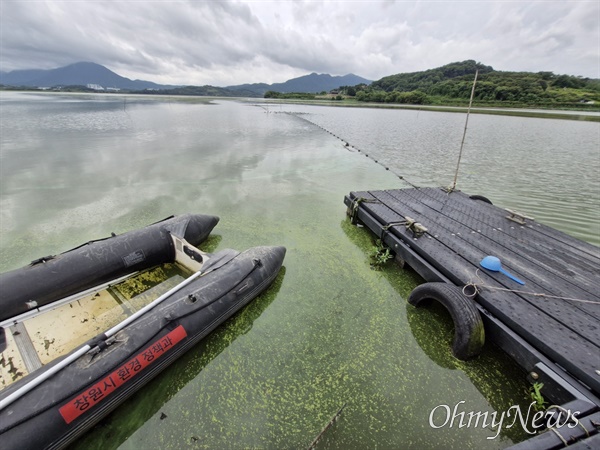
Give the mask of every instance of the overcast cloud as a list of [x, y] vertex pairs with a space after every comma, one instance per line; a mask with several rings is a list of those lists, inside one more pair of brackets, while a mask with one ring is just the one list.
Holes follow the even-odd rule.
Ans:
[[452, 62], [472, 59], [505, 71], [541, 71], [600, 78], [600, 5], [599, 1], [396, 1], [257, 1], [235, 2], [207, 1], [20, 1], [0, 0], [0, 71], [39, 68], [50, 69], [81, 61], [92, 61], [103, 65], [123, 76], [162, 83], [224, 86], [249, 82], [280, 82], [313, 72], [341, 75], [352, 73], [374, 80], [392, 74], [430, 69]]

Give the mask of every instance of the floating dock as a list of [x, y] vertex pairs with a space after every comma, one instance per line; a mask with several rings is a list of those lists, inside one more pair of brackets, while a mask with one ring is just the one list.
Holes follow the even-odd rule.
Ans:
[[[528, 374], [530, 381], [544, 383], [543, 395], [553, 403], [571, 411], [579, 411], [580, 426], [543, 433], [513, 447], [521, 449], [539, 449], [560, 448], [575, 441], [592, 448], [597, 445], [600, 415], [600, 249], [539, 223], [521, 214], [494, 206], [484, 197], [467, 195], [459, 191], [448, 192], [439, 188], [412, 188], [395, 190], [351, 192], [344, 200], [351, 218], [365, 225], [394, 252], [398, 261], [409, 265], [428, 282], [446, 282], [462, 288], [465, 295], [472, 297], [483, 320], [487, 341], [493, 341], [512, 357]], [[488, 255], [499, 257], [502, 268], [525, 283], [521, 285], [503, 273], [483, 269], [479, 263]]]

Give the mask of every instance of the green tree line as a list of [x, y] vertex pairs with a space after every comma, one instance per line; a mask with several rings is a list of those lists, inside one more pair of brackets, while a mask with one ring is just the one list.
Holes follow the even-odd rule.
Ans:
[[307, 100], [305, 99], [311, 100], [315, 99], [315, 94], [307, 93], [283, 93], [275, 91], [270, 90], [264, 93], [264, 98], [287, 99], [302, 99]]
[[556, 75], [551, 72], [510, 72], [496, 71], [490, 66], [486, 66], [472, 60], [454, 63], [438, 68], [420, 72], [391, 75], [374, 82], [370, 85], [342, 86], [339, 91], [360, 101], [387, 103], [453, 105], [465, 105], [470, 97], [475, 71], [479, 69], [479, 73], [474, 98], [474, 104], [482, 106], [518, 106], [600, 108], [600, 80], [566, 75]]

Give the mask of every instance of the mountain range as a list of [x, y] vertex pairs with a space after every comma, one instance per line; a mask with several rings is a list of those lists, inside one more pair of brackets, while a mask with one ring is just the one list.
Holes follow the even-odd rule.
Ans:
[[[101, 65], [91, 62], [79, 62], [67, 66], [48, 70], [37, 69], [29, 70], [17, 70], [9, 72], [0, 72], [0, 84], [9, 86], [50, 88], [60, 86], [87, 86], [97, 90], [108, 89], [135, 91], [151, 90], [156, 91], [184, 91], [201, 95], [258, 96], [262, 97], [266, 91], [273, 90], [286, 93], [293, 92], [315, 93], [332, 90], [342, 86], [351, 86], [363, 83], [370, 84], [370, 80], [351, 74], [343, 76], [332, 76], [328, 74], [319, 74], [313, 73], [281, 83], [269, 84], [264, 83], [246, 84], [220, 88], [211, 86], [197, 87], [164, 85], [142, 80], [133, 80], [121, 76]], [[212, 94], [201, 94], [208, 91]]]
[[121, 76], [115, 73], [103, 66], [92, 62], [80, 62], [54, 69], [46, 70], [41, 69], [25, 70], [17, 70], [9, 72], [0, 72], [0, 84], [15, 86], [38, 87], [75, 86], [97, 85], [106, 88], [113, 88], [131, 90], [156, 89], [167, 89], [174, 86], [166, 86], [147, 81], [139, 80], [133, 80]]
[[267, 84], [263, 83], [246, 84], [233, 86], [228, 86], [227, 89], [238, 91], [249, 91], [254, 92], [262, 96], [266, 92], [270, 90], [285, 93], [297, 92], [302, 93], [318, 93], [324, 91], [328, 92], [341, 86], [353, 86], [361, 84], [370, 85], [372, 81], [353, 74], [349, 74], [342, 76], [332, 76], [328, 74], [323, 74], [311, 73], [311, 74], [292, 79], [282, 83]]

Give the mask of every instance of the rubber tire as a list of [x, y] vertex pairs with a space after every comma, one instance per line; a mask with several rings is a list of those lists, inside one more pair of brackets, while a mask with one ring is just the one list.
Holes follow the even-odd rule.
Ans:
[[464, 295], [459, 287], [448, 283], [438, 282], [430, 282], [420, 285], [411, 292], [408, 301], [411, 305], [418, 307], [430, 304], [432, 300], [436, 300], [443, 305], [450, 314], [454, 324], [455, 331], [452, 349], [454, 356], [461, 360], [471, 359], [479, 355], [485, 341], [485, 333], [483, 323], [480, 314], [473, 301]]
[[480, 195], [472, 195], [468, 197], [473, 200], [478, 200], [482, 201], [491, 205], [493, 205], [493, 204], [487, 197]]

